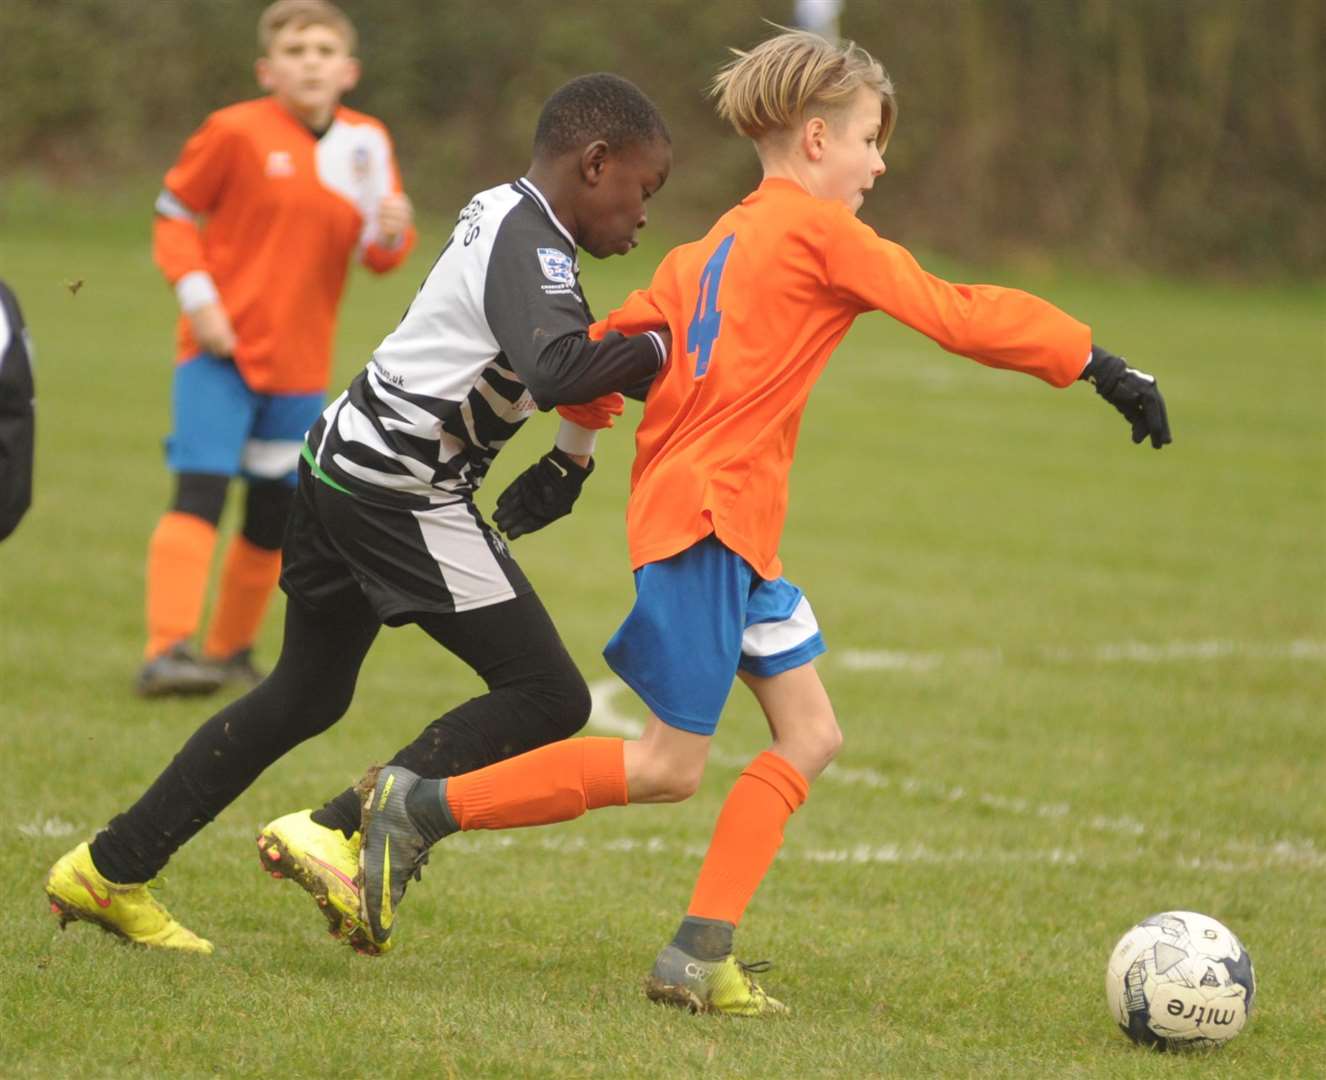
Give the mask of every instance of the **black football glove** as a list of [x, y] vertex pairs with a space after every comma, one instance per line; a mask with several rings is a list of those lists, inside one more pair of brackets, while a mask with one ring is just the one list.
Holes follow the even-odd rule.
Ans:
[[1153, 447], [1159, 449], [1172, 441], [1165, 404], [1154, 376], [1128, 367], [1124, 359], [1093, 344], [1090, 359], [1080, 378], [1093, 384], [1098, 394], [1117, 409], [1132, 426], [1132, 442], [1139, 445], [1149, 435]]
[[493, 517], [495, 524], [511, 540], [537, 530], [570, 513], [585, 480], [594, 469], [592, 458], [587, 467], [580, 466], [564, 451], [555, 447], [517, 477], [498, 497]]

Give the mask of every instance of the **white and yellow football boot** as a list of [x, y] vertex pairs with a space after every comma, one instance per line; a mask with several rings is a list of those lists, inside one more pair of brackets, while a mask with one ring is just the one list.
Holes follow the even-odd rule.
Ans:
[[646, 996], [652, 1001], [687, 1009], [694, 1013], [712, 1013], [748, 1017], [789, 1014], [790, 1008], [765, 992], [751, 976], [767, 970], [771, 965], [767, 962], [744, 964], [731, 955], [720, 961], [703, 961], [689, 955], [673, 945], [668, 945], [659, 954], [645, 985]]

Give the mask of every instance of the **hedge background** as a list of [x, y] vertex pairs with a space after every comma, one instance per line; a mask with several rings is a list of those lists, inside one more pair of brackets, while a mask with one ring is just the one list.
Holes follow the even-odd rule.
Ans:
[[[990, 262], [1039, 254], [1089, 264], [1243, 276], [1321, 274], [1326, 258], [1326, 4], [1310, 0], [847, 0], [840, 29], [880, 57], [898, 85], [901, 122], [887, 158], [891, 170], [867, 204], [865, 216], [893, 239]], [[472, 191], [523, 171], [538, 105], [564, 78], [595, 69], [630, 76], [659, 102], [673, 130], [677, 164], [655, 216], [683, 231], [701, 227], [759, 178], [751, 149], [717, 122], [702, 90], [729, 45], [750, 45], [768, 31], [761, 20], [792, 21], [792, 3], [589, 0], [342, 0], [359, 30], [366, 77], [346, 102], [384, 118], [396, 135], [408, 188], [422, 207], [449, 213]], [[257, 93], [252, 74], [259, 0], [4, 0], [0, 5], [0, 179], [35, 172], [56, 182], [104, 185], [159, 175], [208, 110]]]

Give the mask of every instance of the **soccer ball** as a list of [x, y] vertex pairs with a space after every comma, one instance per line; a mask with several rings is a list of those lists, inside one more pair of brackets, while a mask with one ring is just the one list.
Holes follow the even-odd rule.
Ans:
[[1241, 1032], [1253, 1007], [1255, 980], [1251, 958], [1236, 936], [1221, 923], [1203, 914], [1173, 910], [1150, 917], [1128, 931], [1117, 944], [1107, 966], [1105, 986], [1110, 1013], [1133, 1042], [1165, 1050], [1196, 1045], [1219, 1045]]

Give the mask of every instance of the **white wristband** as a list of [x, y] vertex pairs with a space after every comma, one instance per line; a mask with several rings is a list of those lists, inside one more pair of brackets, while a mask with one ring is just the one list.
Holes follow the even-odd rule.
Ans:
[[591, 456], [595, 446], [597, 432], [591, 429], [587, 429], [569, 420], [562, 418], [554, 445], [566, 453], [577, 456]]
[[177, 281], [174, 288], [181, 310], [186, 313], [190, 313], [200, 308], [219, 301], [219, 294], [211, 276], [204, 269], [187, 273]]

